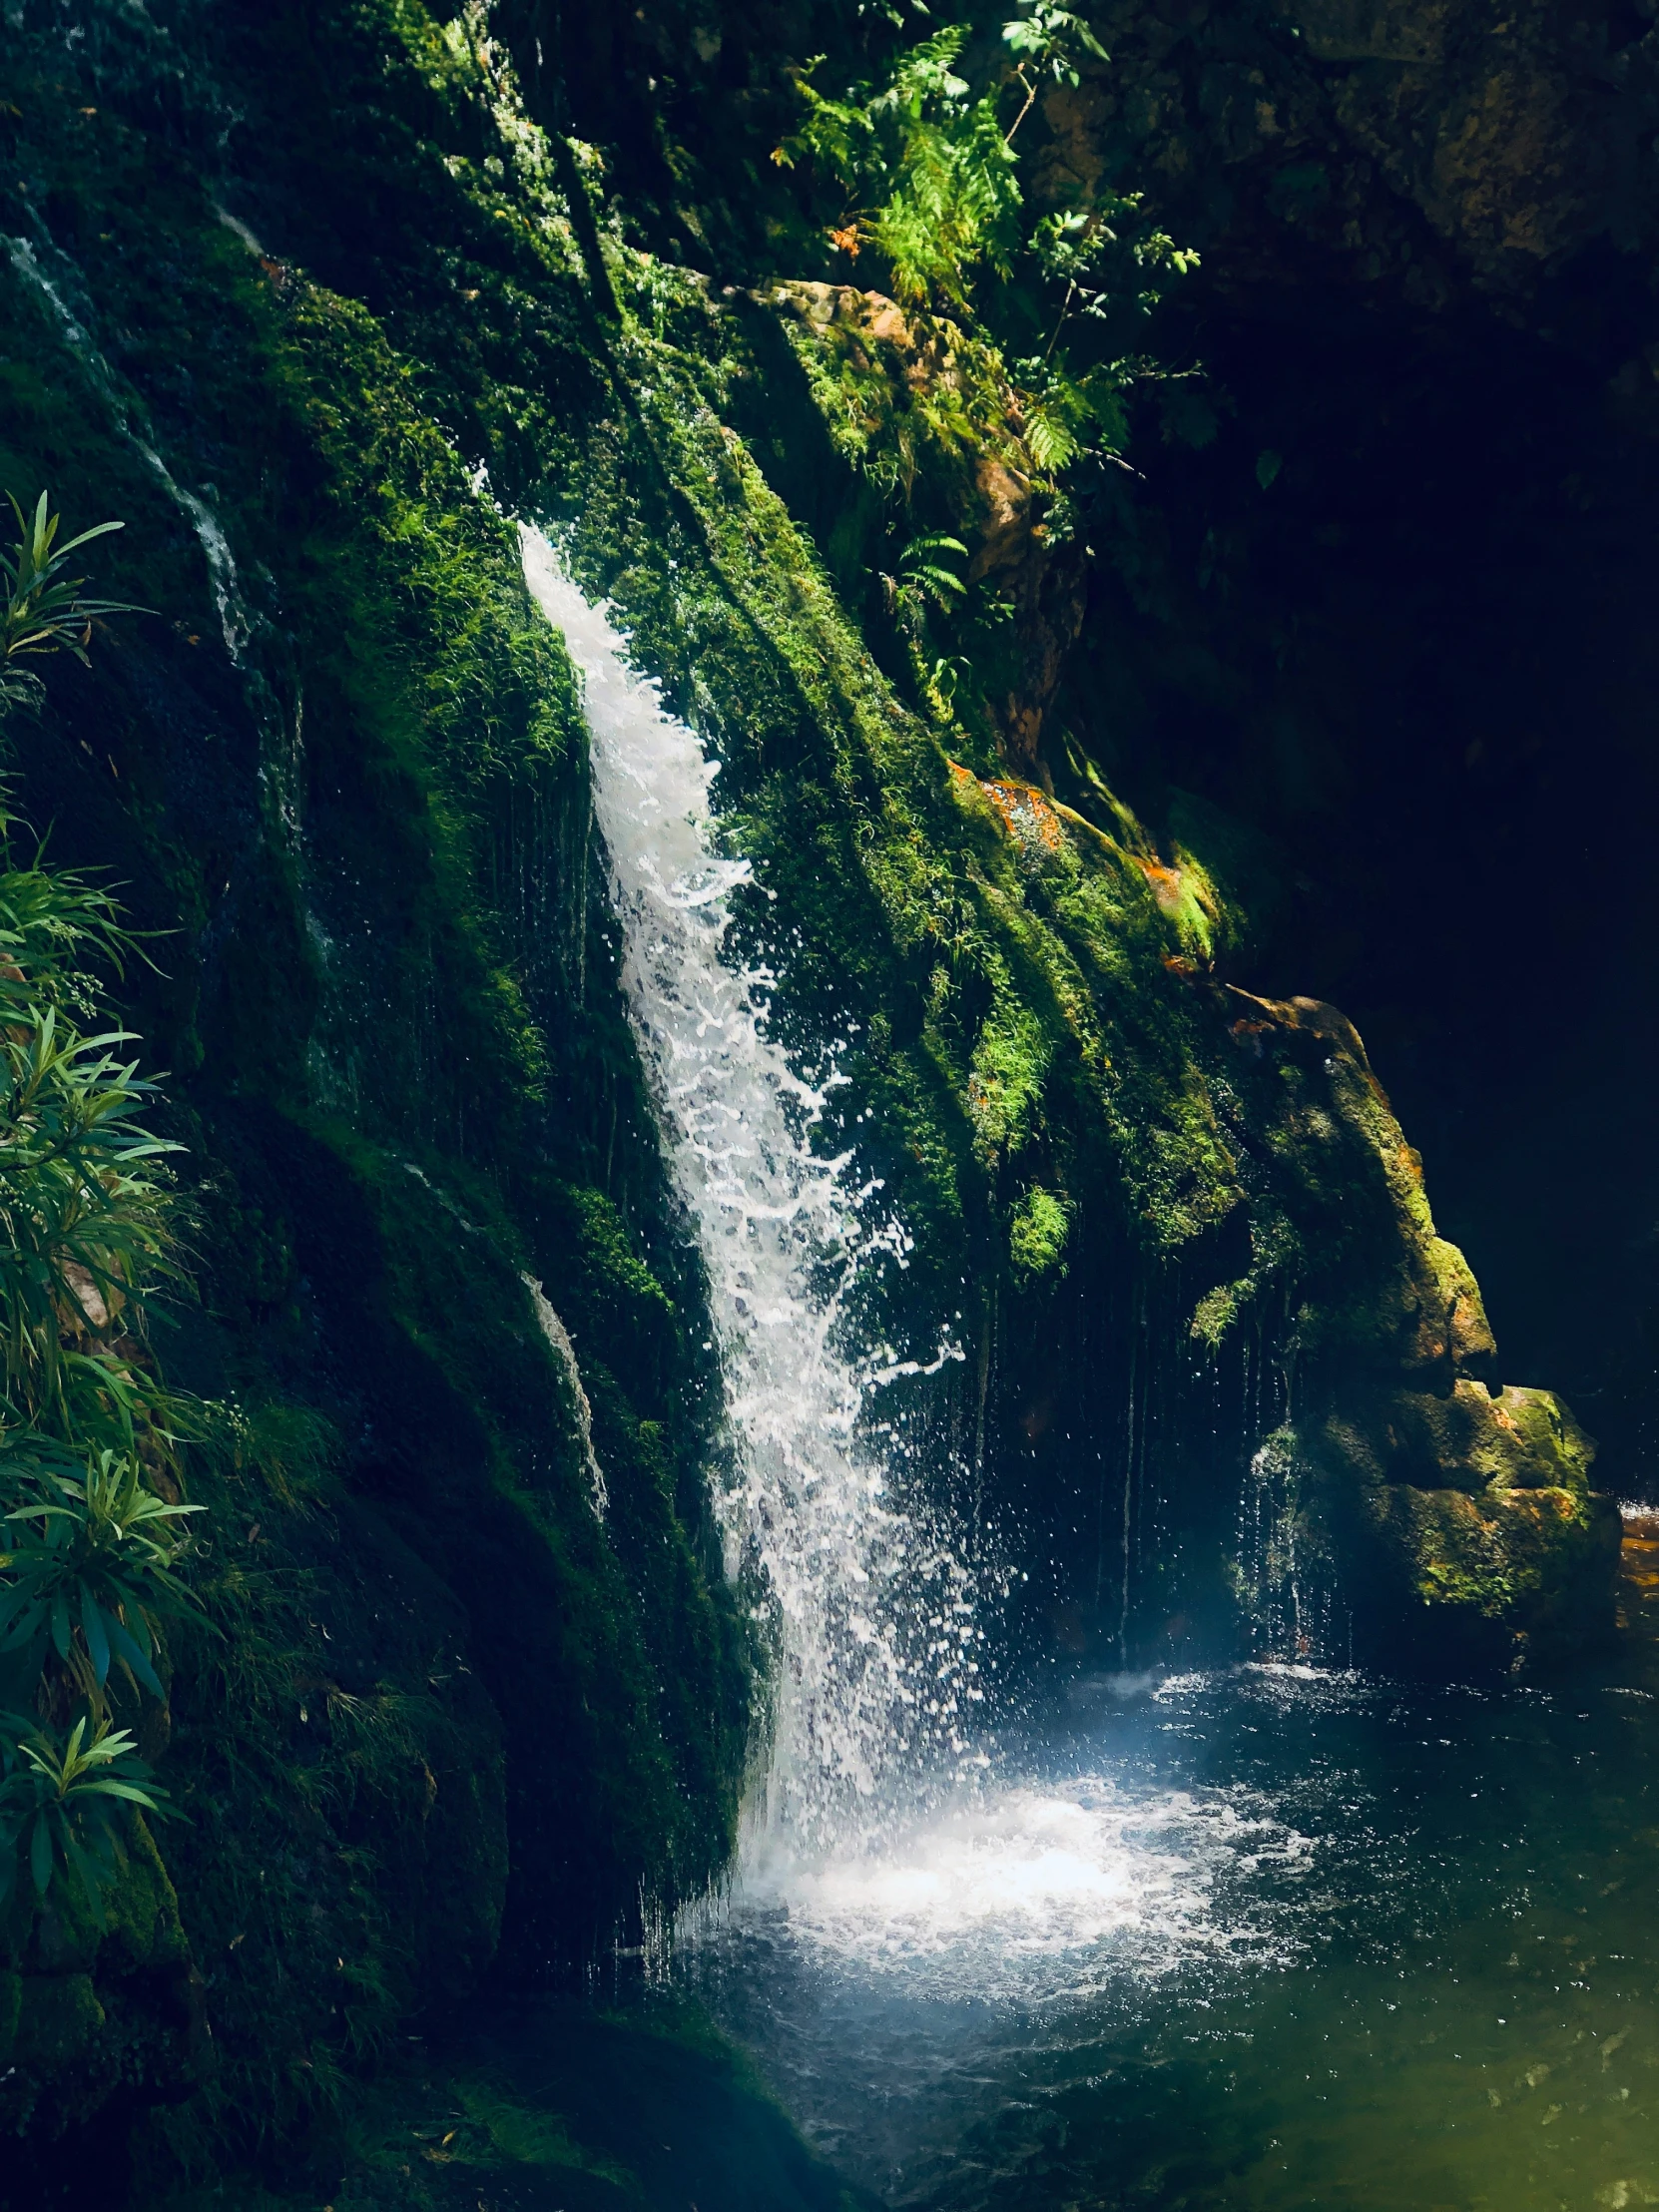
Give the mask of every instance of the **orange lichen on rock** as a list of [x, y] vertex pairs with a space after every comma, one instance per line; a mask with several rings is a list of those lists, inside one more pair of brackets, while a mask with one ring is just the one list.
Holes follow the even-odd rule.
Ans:
[[1184, 896], [1184, 884], [1179, 870], [1170, 867], [1157, 860], [1138, 854], [1130, 854], [1132, 860], [1145, 876], [1161, 909], [1167, 914], [1174, 915], [1182, 909]]
[[1067, 837], [1053, 804], [1039, 788], [1016, 782], [981, 780], [980, 786], [1010, 833], [1028, 851], [1057, 853], [1066, 849]]

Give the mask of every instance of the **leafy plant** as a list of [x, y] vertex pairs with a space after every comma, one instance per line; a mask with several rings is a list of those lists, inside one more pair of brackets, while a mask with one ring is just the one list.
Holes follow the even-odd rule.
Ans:
[[[1123, 395], [1133, 383], [1170, 372], [1125, 342], [1174, 281], [1192, 272], [1199, 258], [1149, 221], [1141, 195], [1096, 191], [1087, 205], [1028, 218], [1014, 142], [1045, 84], [1076, 85], [1085, 59], [1108, 59], [1084, 17], [1044, 0], [1024, 0], [1001, 34], [1013, 70], [976, 90], [961, 70], [969, 36], [961, 23], [940, 29], [895, 60], [886, 84], [832, 97], [814, 82], [822, 56], [797, 75], [807, 114], [774, 155], [783, 167], [801, 166], [840, 196], [841, 211], [826, 230], [830, 244], [854, 259], [867, 252], [885, 262], [890, 290], [906, 306], [933, 309], [953, 361], [977, 354], [976, 381], [1011, 393], [1035, 475], [1050, 482], [1085, 456], [1118, 460], [1127, 432]], [[1010, 91], [1021, 101], [1005, 129], [1001, 117]], [[1011, 338], [1028, 348], [1035, 333], [1042, 349], [1012, 355]], [[879, 476], [879, 461], [868, 455], [862, 465]], [[900, 469], [907, 496], [912, 467]]]
[[1004, 25], [1002, 38], [1016, 58], [1015, 75], [1025, 91], [1025, 101], [1007, 135], [1010, 142], [1029, 113], [1045, 77], [1074, 88], [1080, 81], [1079, 53], [1085, 53], [1105, 63], [1110, 58], [1086, 22], [1077, 14], [1043, 0], [1020, 0], [1025, 13]]
[[69, 1441], [92, 1434], [111, 1416], [128, 1445], [147, 1393], [141, 1374], [114, 1350], [150, 1277], [172, 1272], [172, 1201], [155, 1165], [180, 1147], [150, 1135], [137, 1118], [156, 1092], [117, 1048], [136, 1040], [122, 1029], [84, 1037], [59, 1006], [28, 996], [26, 976], [0, 1030], [0, 1362], [12, 1420], [43, 1424]]
[[58, 547], [61, 514], [50, 512], [49, 493], [43, 489], [32, 513], [26, 514], [13, 493], [6, 494], [18, 529], [18, 543], [12, 552], [0, 551], [4, 595], [0, 612], [0, 713], [38, 700], [42, 689], [39, 676], [20, 665], [26, 657], [43, 657], [64, 649], [86, 665], [92, 620], [111, 613], [146, 611], [82, 595], [86, 577], [65, 574], [72, 555], [91, 541], [125, 527], [119, 520], [102, 522]]
[[[140, 1340], [142, 1298], [153, 1281], [176, 1273], [174, 1205], [160, 1160], [180, 1148], [147, 1132], [139, 1117], [156, 1095], [123, 1048], [137, 1041], [121, 1027], [97, 1027], [102, 994], [88, 962], [120, 968], [133, 943], [109, 894], [70, 872], [10, 862], [11, 818], [0, 786], [0, 1645], [42, 1712], [82, 1705], [65, 1739], [30, 1719], [0, 1715], [0, 1900], [10, 1897], [25, 1857], [37, 1902], [59, 1883], [81, 1890], [96, 1920], [122, 1856], [117, 1821], [129, 1808], [160, 1813], [165, 1795], [109, 1713], [111, 1671], [159, 1700], [166, 1696], [157, 1664], [160, 1623], [196, 1604], [178, 1569], [190, 1506], [159, 1494], [148, 1472], [174, 1456], [176, 1403], [153, 1373]], [[59, 546], [60, 521], [44, 491], [30, 516], [11, 498], [19, 543], [0, 557], [0, 717], [41, 693], [24, 660], [66, 650], [85, 662], [94, 617], [130, 609], [85, 596], [71, 556], [121, 524], [106, 522]]]
[[941, 611], [947, 610], [963, 597], [967, 588], [963, 578], [949, 562], [949, 556], [965, 558], [968, 550], [963, 542], [945, 533], [929, 533], [912, 538], [901, 554], [894, 598], [899, 617], [916, 615], [926, 603]]
[[166, 1797], [128, 1735], [101, 1721], [88, 1739], [86, 1718], [76, 1720], [65, 1743], [47, 1730], [14, 1737], [12, 1728], [0, 1729], [0, 1901], [9, 1900], [25, 1859], [36, 1899], [44, 1903], [54, 1884], [79, 1890], [98, 1925], [103, 1923], [102, 1899], [124, 1855], [117, 1824], [126, 1807], [167, 1818]]
[[3, 1518], [17, 1533], [0, 1560], [0, 1652], [25, 1651], [38, 1643], [54, 1650], [71, 1684], [97, 1714], [104, 1713], [112, 1664], [160, 1701], [166, 1694], [155, 1668], [156, 1631], [164, 1617], [189, 1613], [198, 1601], [174, 1570], [186, 1537], [179, 1524], [201, 1507], [165, 1500], [149, 1488], [134, 1457], [106, 1448], [93, 1454], [77, 1472], [40, 1454], [22, 1460], [33, 1499], [8, 1511]]
[[831, 241], [854, 258], [864, 246], [873, 247], [889, 264], [893, 292], [903, 301], [966, 308], [974, 273], [983, 264], [1006, 276], [1018, 241], [1017, 218], [1021, 197], [993, 93], [976, 98], [953, 68], [967, 37], [964, 25], [939, 30], [900, 59], [886, 87], [861, 101], [839, 102], [821, 93], [811, 80], [821, 55], [796, 80], [810, 110], [801, 131], [784, 141], [774, 158], [787, 167], [807, 157], [836, 181], [853, 203], [830, 230]]

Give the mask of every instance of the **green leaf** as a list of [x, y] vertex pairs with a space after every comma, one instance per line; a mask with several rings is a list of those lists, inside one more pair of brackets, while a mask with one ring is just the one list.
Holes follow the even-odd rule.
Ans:
[[102, 1609], [83, 1582], [82, 1589], [81, 1621], [96, 1680], [102, 1686], [107, 1679], [110, 1665], [110, 1645]]
[[111, 1778], [100, 1778], [84, 1785], [76, 1797], [102, 1796], [129, 1801], [150, 1812], [160, 1812], [156, 1797], [143, 1787]]
[[126, 1625], [112, 1618], [107, 1623], [112, 1647], [125, 1662], [139, 1682], [160, 1702], [165, 1702], [166, 1693], [149, 1657], [140, 1647]]
[[1060, 413], [1036, 406], [1028, 412], [1025, 439], [1033, 459], [1042, 470], [1052, 473], [1066, 466], [1080, 451], [1079, 439]]

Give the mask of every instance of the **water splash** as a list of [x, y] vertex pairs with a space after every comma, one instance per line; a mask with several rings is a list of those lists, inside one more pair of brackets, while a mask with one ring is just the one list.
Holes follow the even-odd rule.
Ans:
[[[901, 1978], [906, 1995], [953, 2001], [1044, 2003], [1174, 1969], [1199, 1958], [1283, 1959], [1287, 1933], [1272, 1915], [1237, 1898], [1238, 1883], [1268, 1862], [1293, 1867], [1307, 1855], [1310, 1843], [1247, 1790], [1132, 1791], [1110, 1775], [1087, 1772], [1008, 1789], [922, 1825], [876, 1854], [858, 1855], [807, 1873], [785, 1865], [776, 1884], [764, 1858], [748, 1873], [741, 1915], [751, 1922], [784, 1911], [792, 1943], [841, 1972]], [[693, 1939], [721, 1940], [718, 1913]]]
[[582, 1382], [574, 1346], [563, 1321], [547, 1299], [541, 1283], [526, 1273], [521, 1279], [529, 1293], [541, 1332], [561, 1365], [574, 1399], [577, 1427], [595, 1515], [603, 1523], [609, 1508], [608, 1486], [593, 1443], [591, 1406]]
[[983, 1644], [971, 1579], [945, 1531], [893, 1497], [890, 1468], [861, 1448], [857, 1429], [868, 1389], [914, 1363], [851, 1358], [842, 1342], [846, 1301], [860, 1267], [904, 1253], [903, 1233], [869, 1214], [875, 1187], [850, 1188], [847, 1157], [822, 1158], [811, 1144], [833, 1074], [816, 1086], [802, 1079], [764, 1029], [766, 972], [738, 970], [725, 955], [731, 893], [749, 879], [749, 865], [718, 850], [709, 791], [718, 770], [690, 729], [664, 713], [656, 689], [627, 668], [625, 640], [568, 579], [543, 535], [524, 529], [525, 577], [584, 677], [596, 814], [609, 855], [629, 1013], [653, 1089], [672, 1175], [699, 1237], [718, 1320], [734, 1454], [719, 1500], [731, 1571], [754, 1570], [778, 1648], [775, 1738], [766, 1819], [798, 1849], [828, 1846], [878, 1827], [899, 1777], [978, 1759], [967, 1726], [982, 1698], [977, 1654]]

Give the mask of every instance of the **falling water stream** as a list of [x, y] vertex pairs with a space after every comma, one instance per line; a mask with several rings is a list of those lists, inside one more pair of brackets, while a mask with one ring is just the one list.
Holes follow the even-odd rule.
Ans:
[[[1033, 2212], [1094, 2208], [1521, 2212], [1659, 2203], [1659, 1528], [1631, 1522], [1630, 1632], [1617, 1659], [1546, 1686], [1412, 1687], [1272, 1651], [1212, 1674], [1084, 1680], [991, 1758], [974, 1721], [984, 1598], [904, 1468], [883, 1462], [865, 1412], [877, 1376], [848, 1342], [847, 1299], [860, 1271], [902, 1257], [903, 1237], [843, 1162], [814, 1150], [825, 1087], [804, 1081], [765, 1029], [766, 978], [731, 959], [728, 904], [748, 869], [721, 850], [709, 800], [716, 764], [628, 665], [625, 640], [568, 580], [544, 538], [525, 532], [525, 573], [585, 679], [595, 797], [623, 937], [625, 989], [674, 1176], [706, 1258], [727, 1383], [732, 1462], [721, 1500], [731, 1566], [772, 1622], [779, 1684], [772, 1757], [731, 1897], [686, 1921], [676, 1970], [751, 2049], [786, 2106], [854, 2183], [892, 2205]], [[1274, 1554], [1261, 1535], [1262, 1573], [1306, 1629], [1294, 1565]], [[1258, 1467], [1246, 1514], [1255, 1527], [1272, 1486]]]
[[718, 850], [708, 795], [717, 770], [690, 729], [664, 712], [655, 689], [628, 669], [621, 637], [565, 576], [545, 538], [525, 532], [526, 577], [584, 677], [596, 818], [609, 855], [630, 1014], [657, 1104], [674, 1181], [698, 1233], [722, 1340], [734, 1470], [720, 1501], [733, 1571], [750, 1570], [777, 1640], [778, 1690], [764, 1832], [773, 1844], [811, 1852], [882, 1823], [906, 1781], [974, 1757], [963, 1725], [974, 1702], [979, 1628], [969, 1575], [922, 1501], [898, 1501], [893, 1472], [860, 1438], [860, 1414], [879, 1372], [842, 1343], [843, 1305], [861, 1270], [903, 1257], [903, 1233], [878, 1211], [878, 1189], [851, 1184], [847, 1159], [822, 1157], [811, 1142], [826, 1090], [804, 1080], [764, 1028], [766, 977], [728, 959], [729, 901], [749, 867]]

